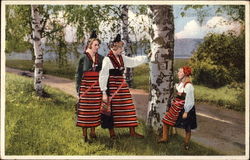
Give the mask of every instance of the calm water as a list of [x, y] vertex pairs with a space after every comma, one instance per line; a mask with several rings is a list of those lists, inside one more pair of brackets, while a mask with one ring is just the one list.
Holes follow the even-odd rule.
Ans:
[[[29, 50], [23, 53], [21, 53], [13, 52], [9, 54], [6, 54], [6, 59], [9, 60], [32, 60], [32, 56], [31, 51], [30, 52]], [[46, 47], [44, 51], [44, 61], [53, 61], [57, 59], [58, 57], [58, 55], [54, 52], [49, 51], [50, 47]], [[109, 51], [107, 45], [102, 45], [100, 48], [98, 53], [105, 56]], [[71, 53], [73, 52], [69, 53], [68, 52], [67, 57], [68, 61], [75, 61], [77, 60], [77, 56], [76, 53]], [[144, 55], [145, 47], [143, 48], [138, 48], [137, 51], [137, 55]], [[77, 49], [79, 55], [83, 53], [83, 47], [81, 46], [80, 45]]]
[[[193, 43], [187, 43], [188, 40], [185, 41], [181, 40], [183, 41], [176, 41], [175, 48], [175, 53], [174, 58], [190, 58], [192, 54], [192, 52], [197, 46], [197, 44], [190, 45]], [[11, 54], [6, 54], [6, 59], [9, 60], [17, 60], [15, 59], [22, 60], [31, 60], [32, 58], [31, 51], [27, 51], [23, 53], [12, 52]], [[54, 61], [58, 58], [58, 54], [57, 54], [54, 52], [52, 52], [50, 47], [48, 46], [42, 48], [44, 48], [44, 61]], [[75, 62], [77, 59], [77, 54], [79, 55], [78, 56], [83, 53], [83, 46], [79, 45], [77, 49], [78, 53], [72, 53], [68, 53], [67, 56], [68, 61], [70, 61]], [[99, 50], [99, 54], [106, 56], [109, 51], [107, 44], [102, 43]], [[138, 47], [136, 52], [138, 56], [139, 55], [144, 55], [145, 50], [150, 46], [145, 46]]]

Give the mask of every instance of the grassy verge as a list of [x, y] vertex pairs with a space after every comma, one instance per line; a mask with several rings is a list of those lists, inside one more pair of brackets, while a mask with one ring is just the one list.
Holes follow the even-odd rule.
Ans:
[[243, 90], [238, 90], [234, 88], [229, 88], [229, 86], [222, 87], [217, 89], [212, 89], [207, 87], [196, 85], [195, 86], [195, 96], [196, 102], [205, 102], [215, 104], [221, 107], [227, 108], [228, 109], [232, 109], [238, 111], [245, 111], [245, 97], [242, 91]]
[[[73, 79], [75, 78], [75, 74], [76, 68], [75, 64], [69, 63], [68, 65], [64, 66], [60, 66], [54, 62], [44, 62], [44, 71], [43, 69], [44, 74], [48, 74], [52, 75], [66, 78], [74, 80]], [[9, 67], [23, 70], [27, 70], [32, 71], [33, 67], [33, 61], [29, 60], [7, 60], [6, 62], [6, 66]]]
[[192, 142], [191, 147], [189, 151], [185, 151], [182, 146], [183, 142], [183, 138], [181, 136], [177, 135], [172, 136], [169, 144], [157, 144], [156, 141], [157, 136], [153, 132], [146, 128], [145, 124], [142, 122], [137, 129], [138, 132], [142, 133], [146, 136], [145, 139], [136, 139], [128, 137], [128, 129], [117, 129], [118, 139], [113, 141], [109, 140], [108, 131], [98, 127], [96, 131], [99, 138], [91, 143], [84, 143], [82, 140], [82, 132], [80, 128], [75, 126], [74, 115], [74, 104], [76, 100], [74, 97], [63, 93], [58, 90], [49, 87], [45, 87], [45, 91], [51, 96], [48, 98], [40, 98], [36, 96], [32, 88], [33, 84], [31, 80], [27, 78], [7, 73], [6, 76], [6, 132], [6, 141], [5, 145], [6, 155], [219, 155], [219, 153]]

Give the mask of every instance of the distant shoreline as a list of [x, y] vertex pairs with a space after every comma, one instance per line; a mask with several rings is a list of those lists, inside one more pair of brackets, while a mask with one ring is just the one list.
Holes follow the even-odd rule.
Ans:
[[192, 57], [174, 57], [174, 59], [190, 59]]

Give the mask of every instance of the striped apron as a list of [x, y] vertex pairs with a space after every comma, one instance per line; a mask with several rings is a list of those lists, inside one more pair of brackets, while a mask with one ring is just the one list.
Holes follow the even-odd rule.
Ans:
[[[136, 109], [133, 103], [132, 97], [130, 93], [129, 88], [127, 83], [123, 83], [122, 87], [120, 89], [117, 93], [112, 99], [110, 103], [111, 107], [111, 111], [113, 118], [114, 127], [134, 127], [138, 126], [137, 116], [136, 115]], [[107, 93], [110, 97], [114, 94], [125, 79], [123, 75], [125, 66], [124, 65], [123, 59], [121, 55], [118, 55], [119, 63], [118, 61], [115, 57], [112, 51], [108, 54], [108, 56], [114, 68], [109, 70], [109, 76], [107, 89]]]
[[[78, 110], [77, 123], [76, 125], [80, 127], [95, 127], [100, 125], [100, 107], [102, 98], [102, 94], [100, 89], [98, 80], [99, 76], [99, 72], [92, 71], [88, 71], [83, 73], [83, 78], [81, 82], [79, 94], [79, 103]], [[92, 87], [88, 92], [84, 94], [85, 90], [86, 91], [91, 85]], [[94, 87], [92, 85], [95, 83]]]
[[[110, 103], [111, 105], [111, 110], [113, 118], [114, 126], [115, 127], [119, 128], [120, 127], [134, 127], [138, 126], [138, 124], [135, 105], [133, 103], [132, 97], [130, 93], [129, 88], [127, 83], [123, 83], [123, 85], [119, 91], [117, 93], [112, 99]], [[125, 79], [123, 75], [123, 71], [121, 71], [117, 69], [111, 69], [109, 72], [108, 88], [107, 92], [109, 96], [112, 96], [116, 91]]]
[[169, 107], [168, 113], [167, 111], [164, 117], [163, 116], [162, 122], [165, 124], [167, 124], [171, 126], [175, 126], [175, 124], [179, 116], [179, 114], [184, 107], [184, 103], [186, 102], [179, 97], [176, 97], [173, 101], [170, 108]]

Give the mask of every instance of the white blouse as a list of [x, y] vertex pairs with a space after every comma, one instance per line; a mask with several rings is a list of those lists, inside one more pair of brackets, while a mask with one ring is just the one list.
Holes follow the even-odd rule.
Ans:
[[184, 83], [181, 82], [180, 84], [176, 84], [176, 88], [178, 92], [182, 93], [182, 92], [186, 93], [184, 108], [185, 112], [188, 112], [193, 108], [194, 104], [194, 88], [192, 84], [190, 83], [186, 84], [185, 89], [184, 87]]
[[[113, 65], [109, 57], [106, 57], [103, 59], [102, 68], [99, 74], [99, 80], [100, 88], [104, 94], [107, 88], [107, 84], [109, 76], [109, 71], [110, 69], [114, 69]], [[148, 62], [148, 60], [147, 56], [142, 56], [130, 57], [123, 55], [122, 56], [124, 64], [124, 67], [127, 67], [132, 68], [142, 64]]]

